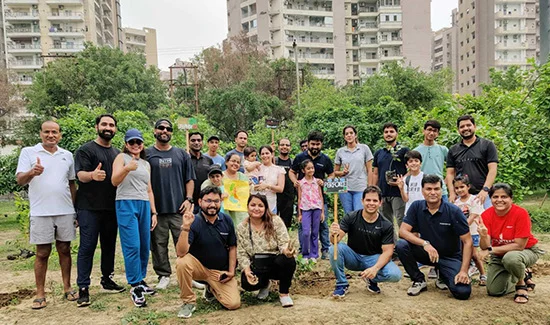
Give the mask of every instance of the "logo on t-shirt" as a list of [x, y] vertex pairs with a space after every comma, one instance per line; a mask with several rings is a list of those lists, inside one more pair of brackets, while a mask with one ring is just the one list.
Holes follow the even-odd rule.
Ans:
[[172, 158], [160, 158], [159, 161], [159, 167], [162, 168], [171, 168], [172, 166]]

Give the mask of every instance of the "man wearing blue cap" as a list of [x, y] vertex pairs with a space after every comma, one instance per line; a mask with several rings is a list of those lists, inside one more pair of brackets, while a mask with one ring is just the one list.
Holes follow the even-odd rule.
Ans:
[[168, 253], [168, 245], [170, 233], [175, 247], [181, 231], [182, 219], [181, 214], [191, 207], [191, 202], [193, 198], [195, 174], [189, 154], [181, 148], [173, 147], [170, 143], [173, 132], [172, 123], [166, 119], [160, 119], [155, 124], [154, 135], [156, 140], [154, 145], [146, 149], [147, 159], [151, 166], [151, 180], [158, 216], [158, 223], [151, 235], [151, 247], [153, 267], [159, 279], [156, 289], [166, 289], [170, 282], [171, 268]]

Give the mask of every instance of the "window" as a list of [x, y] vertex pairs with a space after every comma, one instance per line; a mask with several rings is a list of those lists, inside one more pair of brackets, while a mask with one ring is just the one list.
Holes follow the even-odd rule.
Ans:
[[472, 64], [472, 68], [475, 69], [475, 61], [473, 61]]

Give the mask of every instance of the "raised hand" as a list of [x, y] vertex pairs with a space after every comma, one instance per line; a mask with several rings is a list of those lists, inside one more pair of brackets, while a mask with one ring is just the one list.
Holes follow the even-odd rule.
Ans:
[[194, 204], [192, 204], [190, 208], [185, 211], [182, 217], [182, 227], [186, 229], [189, 229], [195, 218], [194, 213], [193, 215], [194, 208]]
[[100, 168], [102, 168], [102, 164], [101, 161], [93, 172], [92, 170], [91, 178], [95, 181], [101, 181], [105, 180], [106, 176], [106, 172]]
[[40, 158], [38, 156], [37, 159], [36, 163], [31, 170], [32, 177], [33, 176], [38, 176], [42, 174], [44, 170], [44, 168], [41, 164]]
[[480, 216], [479, 218], [474, 219], [474, 222], [476, 222], [478, 226], [478, 232], [481, 238], [482, 237], [486, 237], [488, 234], [488, 230], [486, 226], [484, 225], [483, 220]]
[[138, 167], [138, 163], [136, 159], [132, 159], [124, 168], [129, 172], [131, 171], [135, 171]]

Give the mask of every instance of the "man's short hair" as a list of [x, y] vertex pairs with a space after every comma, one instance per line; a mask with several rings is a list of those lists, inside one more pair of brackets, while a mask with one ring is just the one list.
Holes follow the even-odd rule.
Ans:
[[439, 131], [441, 128], [441, 124], [436, 120], [429, 120], [425, 122], [424, 126], [424, 130], [425, 130], [429, 127], [431, 127]]
[[461, 121], [471, 121], [474, 126], [475, 124], [475, 120], [473, 116], [469, 115], [462, 115], [457, 119], [457, 123], [456, 124], [458, 128], [459, 126]]
[[421, 153], [415, 150], [411, 150], [407, 152], [404, 157], [405, 158], [405, 162], [407, 162], [411, 159], [418, 159], [421, 163], [422, 161], [422, 157]]
[[392, 122], [388, 122], [384, 124], [382, 130], [383, 131], [388, 128], [393, 128], [397, 134], [398, 132], [398, 126]]
[[282, 140], [286, 140], [289, 141], [290, 145], [291, 143], [290, 139], [289, 139], [285, 137], [286, 138], [283, 138], [279, 139], [278, 144], [280, 145]]
[[307, 140], [305, 138], [303, 141], [302, 139], [299, 143], [300, 148], [302, 145], [307, 144]]
[[44, 124], [49, 123], [55, 123], [57, 126], [58, 124], [59, 132], [61, 132], [61, 127], [57, 121], [51, 120], [46, 120], [44, 121], [40, 124], [40, 131], [42, 131], [42, 128]]
[[379, 200], [382, 201], [382, 193], [379, 187], [375, 185], [369, 185], [371, 186], [367, 186], [367, 187], [363, 192], [362, 199], [364, 200], [367, 194], [370, 193], [377, 193], [378, 195]]
[[97, 117], [96, 117], [95, 121], [95, 125], [99, 125], [100, 122], [103, 117], [107, 117], [113, 119], [116, 127], [117, 125], [117, 121], [115, 117], [111, 114], [103, 114]]
[[443, 183], [442, 180], [439, 176], [432, 174], [427, 174], [425, 175], [424, 175], [421, 182], [422, 188], [423, 188], [425, 184], [432, 184], [439, 183], [442, 187]]
[[199, 196], [200, 200], [201, 199], [205, 196], [212, 193], [215, 194], [219, 195], [221, 198], [221, 190], [216, 186], [208, 186], [206, 187], [200, 191]]
[[189, 139], [194, 135], [199, 135], [202, 141], [203, 139], [203, 134], [197, 131], [196, 131], [189, 133]]
[[324, 141], [324, 137], [322, 133], [319, 131], [311, 131], [308, 136], [307, 140], [308, 142], [313, 141], [318, 141], [322, 143]]
[[248, 136], [248, 134], [246, 130], [241, 130], [243, 129], [239, 130], [235, 133], [235, 138], [237, 138], [239, 134], [240, 132], [241, 134], [241, 132], [246, 134], [247, 138]]

